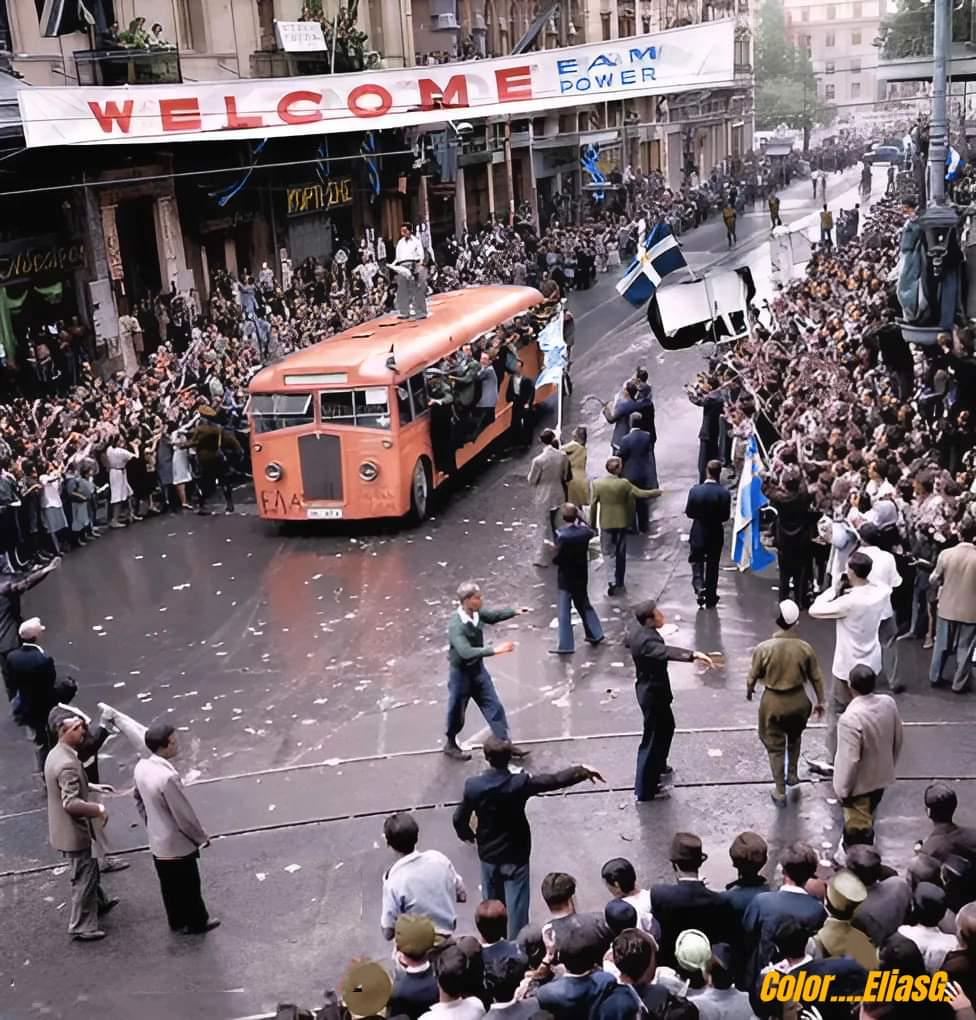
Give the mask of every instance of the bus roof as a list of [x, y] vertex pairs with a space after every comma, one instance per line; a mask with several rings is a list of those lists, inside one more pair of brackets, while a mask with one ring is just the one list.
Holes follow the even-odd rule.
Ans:
[[[304, 386], [390, 384], [436, 362], [467, 342], [522, 313], [544, 299], [535, 288], [498, 285], [477, 287], [433, 295], [429, 302], [429, 318], [418, 321], [399, 320], [393, 313], [367, 322], [291, 354], [258, 372], [250, 382], [250, 392], [287, 392], [289, 388]], [[387, 364], [392, 346], [396, 362], [396, 373], [392, 376]]]

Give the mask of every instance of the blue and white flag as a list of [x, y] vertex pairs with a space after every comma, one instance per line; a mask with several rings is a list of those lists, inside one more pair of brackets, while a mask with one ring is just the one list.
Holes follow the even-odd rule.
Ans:
[[543, 366], [535, 381], [536, 390], [546, 385], [559, 383], [568, 360], [568, 350], [563, 337], [563, 315], [559, 314], [540, 331], [538, 338], [538, 345], [543, 354]]
[[776, 557], [762, 545], [760, 534], [760, 510], [768, 502], [762, 491], [762, 481], [760, 473], [762, 465], [758, 449], [757, 439], [754, 435], [749, 441], [746, 449], [744, 463], [737, 492], [733, 529], [733, 559], [740, 571], [750, 570], [759, 571], [775, 562]]
[[669, 226], [658, 223], [640, 243], [638, 253], [616, 287], [618, 293], [635, 306], [643, 305], [653, 296], [663, 277], [687, 265], [678, 242]]
[[945, 179], [951, 182], [957, 179], [966, 165], [966, 162], [955, 148], [949, 146], [946, 156], [946, 170]]

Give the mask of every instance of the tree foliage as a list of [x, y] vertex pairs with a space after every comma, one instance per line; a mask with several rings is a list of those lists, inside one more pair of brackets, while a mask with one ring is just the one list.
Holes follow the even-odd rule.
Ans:
[[816, 78], [808, 52], [793, 45], [789, 37], [782, 0], [764, 0], [760, 12], [756, 46], [756, 99], [755, 104], [756, 126], [759, 130], [773, 130], [783, 124], [804, 133], [804, 150], [808, 145], [810, 131], [815, 127], [830, 124], [835, 112], [818, 94]]
[[306, 0], [300, 20], [321, 22], [323, 29], [327, 53], [333, 53], [333, 34], [335, 34], [335, 71], [339, 73], [365, 70], [378, 65], [378, 54], [370, 49], [367, 34], [359, 29], [357, 23], [359, 0], [347, 0], [345, 6], [340, 5], [335, 15], [325, 12], [322, 0]]

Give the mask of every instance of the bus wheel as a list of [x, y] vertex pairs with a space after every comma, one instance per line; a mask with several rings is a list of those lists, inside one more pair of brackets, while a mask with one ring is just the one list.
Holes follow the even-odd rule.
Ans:
[[417, 523], [421, 523], [428, 518], [432, 487], [431, 470], [426, 458], [421, 458], [416, 462], [411, 479], [410, 502], [411, 506], [410, 515], [412, 520]]

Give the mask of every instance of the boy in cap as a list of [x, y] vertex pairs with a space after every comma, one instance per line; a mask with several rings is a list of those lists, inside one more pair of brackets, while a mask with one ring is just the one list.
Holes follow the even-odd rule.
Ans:
[[394, 981], [390, 1001], [389, 1016], [405, 1016], [412, 1020], [416, 1020], [439, 1000], [438, 986], [428, 956], [435, 943], [436, 935], [433, 923], [429, 918], [411, 914], [402, 914], [396, 919], [395, 930], [396, 962], [399, 968]]
[[690, 997], [693, 1001], [706, 987], [707, 968], [711, 957], [711, 944], [704, 932], [694, 929], [687, 929], [679, 934], [675, 942], [674, 956], [675, 968], [659, 967], [655, 978], [656, 982], [663, 985], [676, 995]]
[[[779, 603], [776, 621], [777, 631], [772, 638], [760, 643], [754, 651], [747, 684], [746, 698], [751, 701], [757, 683], [762, 682], [764, 689], [759, 708], [759, 738], [767, 750], [774, 783], [771, 797], [778, 808], [786, 805], [786, 789], [799, 789], [798, 763], [800, 759], [802, 735], [812, 712], [815, 719], [821, 719], [824, 709], [823, 678], [815, 652], [808, 643], [790, 632], [800, 617], [800, 609], [792, 599], [786, 599]], [[814, 690], [816, 703], [812, 705], [806, 691], [807, 683]]]
[[825, 905], [828, 917], [814, 939], [819, 958], [827, 958], [845, 956], [852, 958], [868, 971], [878, 967], [877, 952], [865, 934], [852, 926], [854, 912], [867, 897], [867, 891], [861, 881], [849, 871], [843, 870], [834, 875], [828, 882]]
[[657, 883], [651, 889], [652, 913], [661, 927], [662, 936], [660, 944], [659, 962], [671, 966], [675, 961], [675, 943], [679, 934], [688, 929], [700, 930], [716, 941], [724, 941], [728, 930], [729, 910], [721, 893], [710, 890], [699, 876], [699, 869], [708, 856], [703, 852], [701, 839], [694, 834], [679, 831], [672, 839], [670, 857], [677, 881], [671, 884]]

